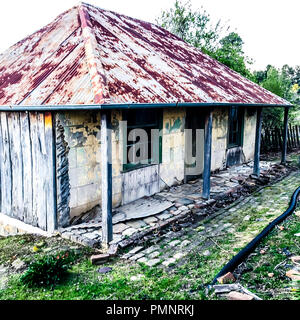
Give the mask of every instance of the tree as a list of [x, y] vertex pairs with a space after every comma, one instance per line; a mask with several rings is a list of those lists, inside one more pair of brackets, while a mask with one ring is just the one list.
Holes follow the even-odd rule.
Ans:
[[180, 0], [175, 0], [174, 7], [162, 12], [161, 16], [155, 21], [161, 26], [197, 48], [201, 49], [204, 53], [211, 54], [215, 51], [219, 44], [220, 37], [226, 27], [222, 25], [220, 19], [216, 24], [212, 24], [210, 16], [203, 8], [193, 11], [191, 7], [191, 2], [189, 1], [183, 4]]
[[[281, 70], [269, 65], [264, 71], [255, 72], [256, 79], [259, 84], [266, 89], [283, 98], [293, 104], [296, 104], [299, 97], [298, 93], [298, 89], [293, 82], [291, 75], [292, 74], [292, 68], [288, 67], [287, 65], [283, 66]], [[283, 108], [264, 108], [263, 113], [263, 127], [277, 127], [282, 126], [283, 116]], [[292, 122], [295, 118], [298, 107], [295, 106], [291, 108], [290, 119]]]
[[249, 58], [245, 56], [243, 49], [243, 45], [244, 43], [241, 37], [235, 32], [232, 32], [220, 40], [220, 46], [213, 55], [213, 57], [222, 63], [244, 76], [252, 80], [256, 79], [251, 72], [247, 67], [246, 64], [250, 64], [253, 62]]
[[216, 24], [212, 24], [210, 16], [203, 8], [193, 11], [189, 0], [184, 5], [180, 0], [176, 0], [174, 4], [174, 8], [162, 12], [161, 18], [157, 19], [157, 23], [190, 44], [241, 74], [249, 79], [254, 80], [254, 77], [246, 65], [251, 63], [251, 61], [244, 53], [242, 48], [244, 43], [241, 37], [235, 32], [228, 33], [230, 28], [231, 27], [223, 25], [220, 19]]

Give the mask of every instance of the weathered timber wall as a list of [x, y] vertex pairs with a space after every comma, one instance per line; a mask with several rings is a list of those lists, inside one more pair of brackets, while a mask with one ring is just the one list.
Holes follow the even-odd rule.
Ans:
[[0, 172], [1, 194], [0, 211], [9, 216], [45, 230], [54, 231], [56, 220], [54, 194], [53, 137], [52, 122], [52, 117], [50, 113], [43, 113], [33, 112], [29, 113], [21, 112], [0, 112]]

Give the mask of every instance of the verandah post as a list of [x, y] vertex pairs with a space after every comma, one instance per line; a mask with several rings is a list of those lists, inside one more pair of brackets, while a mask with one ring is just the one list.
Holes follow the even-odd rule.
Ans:
[[101, 114], [101, 181], [102, 203], [102, 243], [106, 246], [111, 242], [113, 237], [112, 214], [112, 169], [111, 136], [111, 117], [110, 112], [102, 111]]
[[212, 111], [210, 108], [209, 111], [205, 119], [205, 127], [204, 148], [204, 160], [203, 179], [203, 183], [202, 198], [207, 199], [211, 198], [210, 197], [210, 186], [211, 164], [211, 156], [212, 134]]
[[289, 107], [285, 107], [284, 114], [284, 122], [283, 139], [282, 154], [281, 163], [285, 165], [286, 163], [287, 146], [288, 132], [288, 117]]
[[258, 107], [257, 110], [257, 117], [256, 128], [255, 145], [254, 164], [253, 173], [254, 175], [259, 176], [260, 174], [260, 162], [259, 164], [260, 159], [260, 155], [261, 139], [262, 120], [262, 107]]

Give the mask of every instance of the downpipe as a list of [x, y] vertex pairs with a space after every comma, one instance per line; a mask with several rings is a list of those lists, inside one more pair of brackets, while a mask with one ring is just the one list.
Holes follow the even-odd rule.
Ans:
[[297, 204], [297, 200], [300, 193], [300, 185], [294, 192], [291, 198], [288, 209], [285, 212], [275, 219], [266, 227], [250, 242], [236, 255], [227, 263], [215, 277], [212, 283], [213, 286], [216, 283], [218, 278], [229, 272], [231, 272], [241, 263], [248, 257], [251, 252], [256, 248], [263, 238], [267, 236], [273, 228], [284, 220], [293, 213], [296, 208]]

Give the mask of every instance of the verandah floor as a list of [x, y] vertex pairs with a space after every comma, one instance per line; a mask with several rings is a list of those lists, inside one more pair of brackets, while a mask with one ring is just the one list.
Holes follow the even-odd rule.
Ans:
[[[217, 199], [224, 199], [228, 196], [236, 193], [244, 187], [255, 187], [258, 181], [249, 177], [252, 173], [253, 169], [253, 161], [248, 163], [232, 167], [211, 175], [211, 200], [206, 200], [202, 199], [202, 179], [198, 179], [185, 184], [174, 186], [150, 197], [146, 197], [137, 200], [129, 204], [114, 209], [113, 214], [113, 244], [118, 244], [123, 247], [129, 244], [134, 239], [136, 239], [167, 225], [183, 219], [184, 217], [192, 214], [196, 217], [201, 217], [209, 214], [208, 207], [215, 203]], [[101, 247], [101, 210], [99, 210], [96, 217], [88, 222], [75, 225], [59, 230], [63, 237], [79, 243], [93, 247]], [[275, 171], [286, 170], [275, 164], [275, 161], [260, 161], [261, 174], [265, 179], [274, 180], [277, 176]]]

